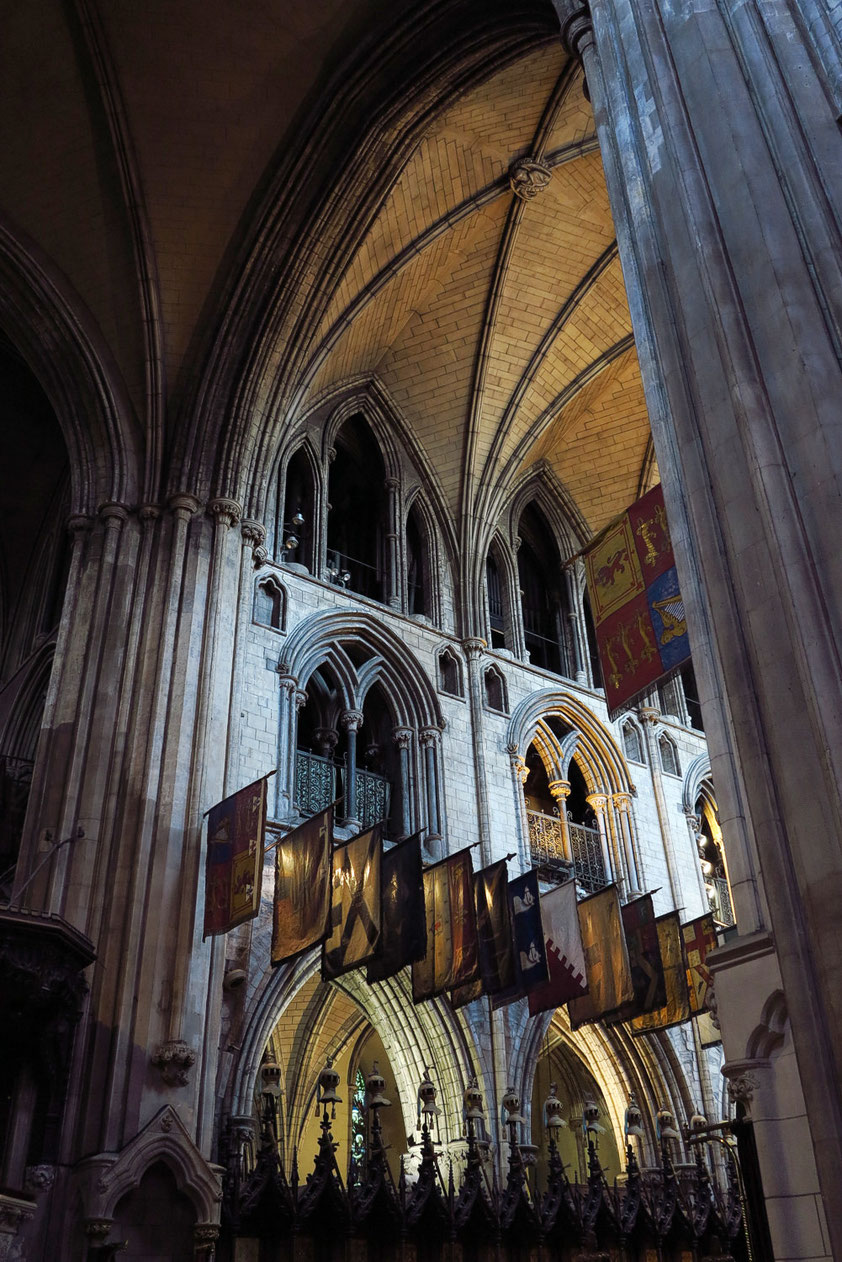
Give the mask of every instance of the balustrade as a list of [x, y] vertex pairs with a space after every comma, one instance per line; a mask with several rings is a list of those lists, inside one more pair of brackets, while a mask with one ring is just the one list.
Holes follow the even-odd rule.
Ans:
[[[315, 814], [333, 802], [346, 787], [348, 776], [343, 762], [298, 749], [296, 756], [294, 790], [294, 803], [303, 815]], [[359, 821], [362, 828], [368, 828], [378, 821], [388, 817], [392, 785], [384, 776], [356, 768], [355, 783], [355, 802], [345, 805], [342, 815]]]
[[543, 868], [552, 873], [564, 876], [574, 875], [579, 885], [590, 894], [608, 884], [599, 831], [567, 820], [567, 830], [570, 846], [570, 854], [566, 854], [564, 822], [558, 817], [528, 810], [527, 815], [531, 856], [534, 866]]

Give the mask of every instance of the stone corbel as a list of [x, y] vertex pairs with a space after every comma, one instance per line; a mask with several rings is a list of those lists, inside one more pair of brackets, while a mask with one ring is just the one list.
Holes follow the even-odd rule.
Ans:
[[751, 1120], [755, 1094], [759, 1087], [762, 1070], [768, 1067], [769, 1061], [758, 1059], [743, 1059], [727, 1062], [722, 1065], [721, 1072], [727, 1080], [727, 1092], [732, 1104], [741, 1104], [746, 1119]]
[[169, 1086], [186, 1086], [189, 1079], [189, 1071], [196, 1062], [196, 1052], [182, 1040], [170, 1040], [159, 1045], [151, 1059], [152, 1064], [159, 1068], [163, 1081]]

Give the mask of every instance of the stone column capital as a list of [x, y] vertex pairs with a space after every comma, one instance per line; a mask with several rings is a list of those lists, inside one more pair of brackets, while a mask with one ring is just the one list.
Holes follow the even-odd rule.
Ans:
[[241, 532], [245, 543], [255, 549], [259, 548], [265, 541], [266, 537], [266, 529], [264, 525], [258, 521], [251, 519], [243, 519], [241, 523]]
[[319, 727], [314, 730], [314, 735], [317, 743], [323, 751], [323, 756], [327, 756], [332, 753], [339, 741], [339, 734], [334, 728]]
[[363, 724], [364, 718], [363, 712], [355, 709], [350, 709], [343, 712], [340, 716], [340, 721], [343, 727], [349, 731], [358, 731]]
[[571, 790], [571, 786], [569, 782], [565, 780], [556, 780], [549, 783], [549, 790], [555, 801], [559, 803], [566, 801], [570, 794]]
[[393, 738], [398, 749], [410, 749], [413, 732], [411, 728], [403, 727], [396, 727], [393, 731]]
[[618, 811], [627, 812], [630, 810], [631, 801], [629, 793], [617, 793], [612, 796], [613, 804]]
[[242, 507], [238, 502], [228, 497], [218, 497], [208, 501], [207, 510], [220, 524], [230, 527], [234, 525], [241, 519]]
[[469, 661], [474, 661], [478, 660], [487, 647], [487, 642], [480, 637], [469, 637], [462, 641], [462, 647]]
[[145, 523], [157, 520], [161, 514], [161, 510], [159, 506], [151, 503], [147, 503], [140, 506], [138, 510], [138, 516], [141, 521]]
[[428, 726], [421, 729], [419, 736], [422, 747], [436, 747], [440, 744], [441, 738], [441, 731], [438, 727], [432, 726]]
[[113, 501], [108, 501], [99, 506], [98, 513], [102, 520], [105, 522], [106, 528], [116, 529], [120, 529], [124, 523], [128, 520], [129, 514], [129, 510], [126, 505]]
[[168, 506], [175, 517], [183, 521], [189, 520], [200, 508], [200, 502], [193, 494], [181, 492], [171, 496], [168, 501]]
[[71, 514], [68, 519], [66, 525], [68, 532], [73, 535], [81, 534], [90, 530], [93, 524], [93, 520], [89, 515], [83, 514]]
[[661, 720], [661, 715], [660, 711], [652, 707], [643, 706], [638, 709], [638, 716], [642, 724], [654, 727]]
[[308, 700], [308, 695], [306, 691], [296, 687], [294, 694], [294, 698], [296, 709], [300, 710], [305, 706]]
[[595, 793], [587, 796], [586, 801], [591, 807], [596, 815], [604, 814], [607, 803], [607, 795], [603, 793]]

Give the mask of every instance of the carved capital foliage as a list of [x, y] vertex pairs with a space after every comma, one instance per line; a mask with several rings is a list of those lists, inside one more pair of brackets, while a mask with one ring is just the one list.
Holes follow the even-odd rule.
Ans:
[[479, 637], [469, 637], [462, 642], [462, 646], [469, 661], [474, 661], [479, 659], [483, 652], [487, 647], [487, 642], [483, 639]]
[[436, 727], [424, 727], [420, 733], [420, 741], [423, 747], [435, 747], [439, 745], [441, 738], [441, 731]]
[[340, 721], [345, 729], [349, 731], [357, 731], [362, 725], [364, 718], [363, 712], [352, 709], [342, 712], [340, 717]]
[[85, 1220], [84, 1225], [84, 1230], [87, 1237], [94, 1246], [106, 1240], [113, 1225], [113, 1219], [101, 1217], [93, 1217]]
[[398, 749], [410, 749], [413, 734], [412, 729], [403, 727], [394, 728], [393, 737], [394, 741]]
[[196, 1244], [204, 1244], [212, 1242], [218, 1239], [220, 1231], [219, 1225], [211, 1223], [199, 1223], [195, 1225], [193, 1230], [194, 1240]]
[[600, 793], [595, 793], [587, 796], [586, 801], [597, 815], [604, 813], [607, 802], [607, 795]]
[[308, 695], [306, 691], [298, 688], [296, 688], [294, 698], [296, 709], [301, 710], [307, 703], [308, 699]]
[[170, 1040], [159, 1045], [151, 1058], [152, 1063], [159, 1068], [163, 1081], [169, 1086], [182, 1086], [187, 1085], [189, 1077], [189, 1071], [196, 1062], [196, 1052], [182, 1040]]
[[562, 780], [557, 780], [549, 783], [549, 790], [555, 801], [564, 801], [569, 797], [571, 790], [570, 782]]
[[339, 739], [339, 735], [336, 729], [320, 727], [315, 729], [314, 734], [316, 742], [325, 753], [333, 751], [338, 743]]
[[[550, 168], [543, 163], [533, 159], [526, 158], [519, 160], [512, 165], [509, 172], [509, 182], [512, 192], [520, 199], [524, 201], [530, 201], [546, 188], [551, 178], [552, 173]], [[519, 537], [515, 544], [520, 545], [521, 541]]]
[[510, 756], [511, 765], [521, 785], [525, 785], [529, 775], [529, 769], [526, 764], [524, 757], [517, 753], [512, 753]]
[[620, 812], [628, 813], [630, 809], [630, 796], [625, 793], [618, 793], [613, 795], [612, 801], [616, 809]]
[[259, 548], [264, 542], [266, 538], [266, 530], [263, 524], [255, 520], [249, 519], [243, 519], [241, 526], [241, 531], [245, 543], [251, 545], [253, 549]]
[[207, 511], [221, 524], [230, 527], [236, 524], [240, 519], [242, 511], [241, 505], [235, 500], [225, 497], [218, 497], [208, 502]]
[[640, 707], [638, 711], [638, 717], [642, 723], [651, 725], [653, 727], [660, 721], [661, 717], [660, 711], [651, 707]]
[[745, 1071], [729, 1079], [727, 1088], [729, 1097], [734, 1103], [738, 1102], [749, 1107], [751, 1103], [758, 1085], [756, 1076], [751, 1071]]

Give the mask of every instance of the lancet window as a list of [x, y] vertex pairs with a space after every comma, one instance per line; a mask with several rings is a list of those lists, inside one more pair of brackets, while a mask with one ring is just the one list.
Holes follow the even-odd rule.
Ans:
[[572, 655], [569, 644], [569, 614], [560, 557], [549, 526], [535, 504], [528, 506], [521, 516], [519, 525], [520, 545], [517, 559], [525, 649], [532, 664], [555, 673], [573, 676]]
[[304, 449], [300, 446], [292, 455], [287, 465], [283, 488], [283, 495], [279, 494], [276, 507], [274, 553], [276, 559], [283, 559], [288, 564], [300, 565], [311, 572], [315, 570], [316, 508], [316, 493], [314, 468]]
[[640, 763], [644, 762], [642, 738], [639, 729], [630, 721], [626, 721], [622, 727], [622, 732], [624, 752], [627, 759]]
[[668, 774], [676, 775], [680, 775], [680, 767], [678, 753], [677, 749], [673, 741], [663, 732], [658, 739], [658, 744], [662, 770]]
[[454, 696], [464, 697], [461, 662], [455, 652], [449, 648], [445, 648], [439, 653], [438, 660], [439, 688], [441, 692]]
[[283, 587], [273, 575], [258, 579], [255, 585], [255, 589], [253, 609], [253, 619], [255, 623], [277, 630], [283, 630], [285, 625], [286, 603], [286, 595]]
[[385, 471], [382, 456], [372, 433], [362, 416], [357, 415], [344, 422], [335, 439], [336, 454], [330, 466], [328, 489], [327, 548], [327, 571], [329, 576], [350, 590], [380, 602], [387, 598], [387, 560], [385, 550], [387, 530]]

